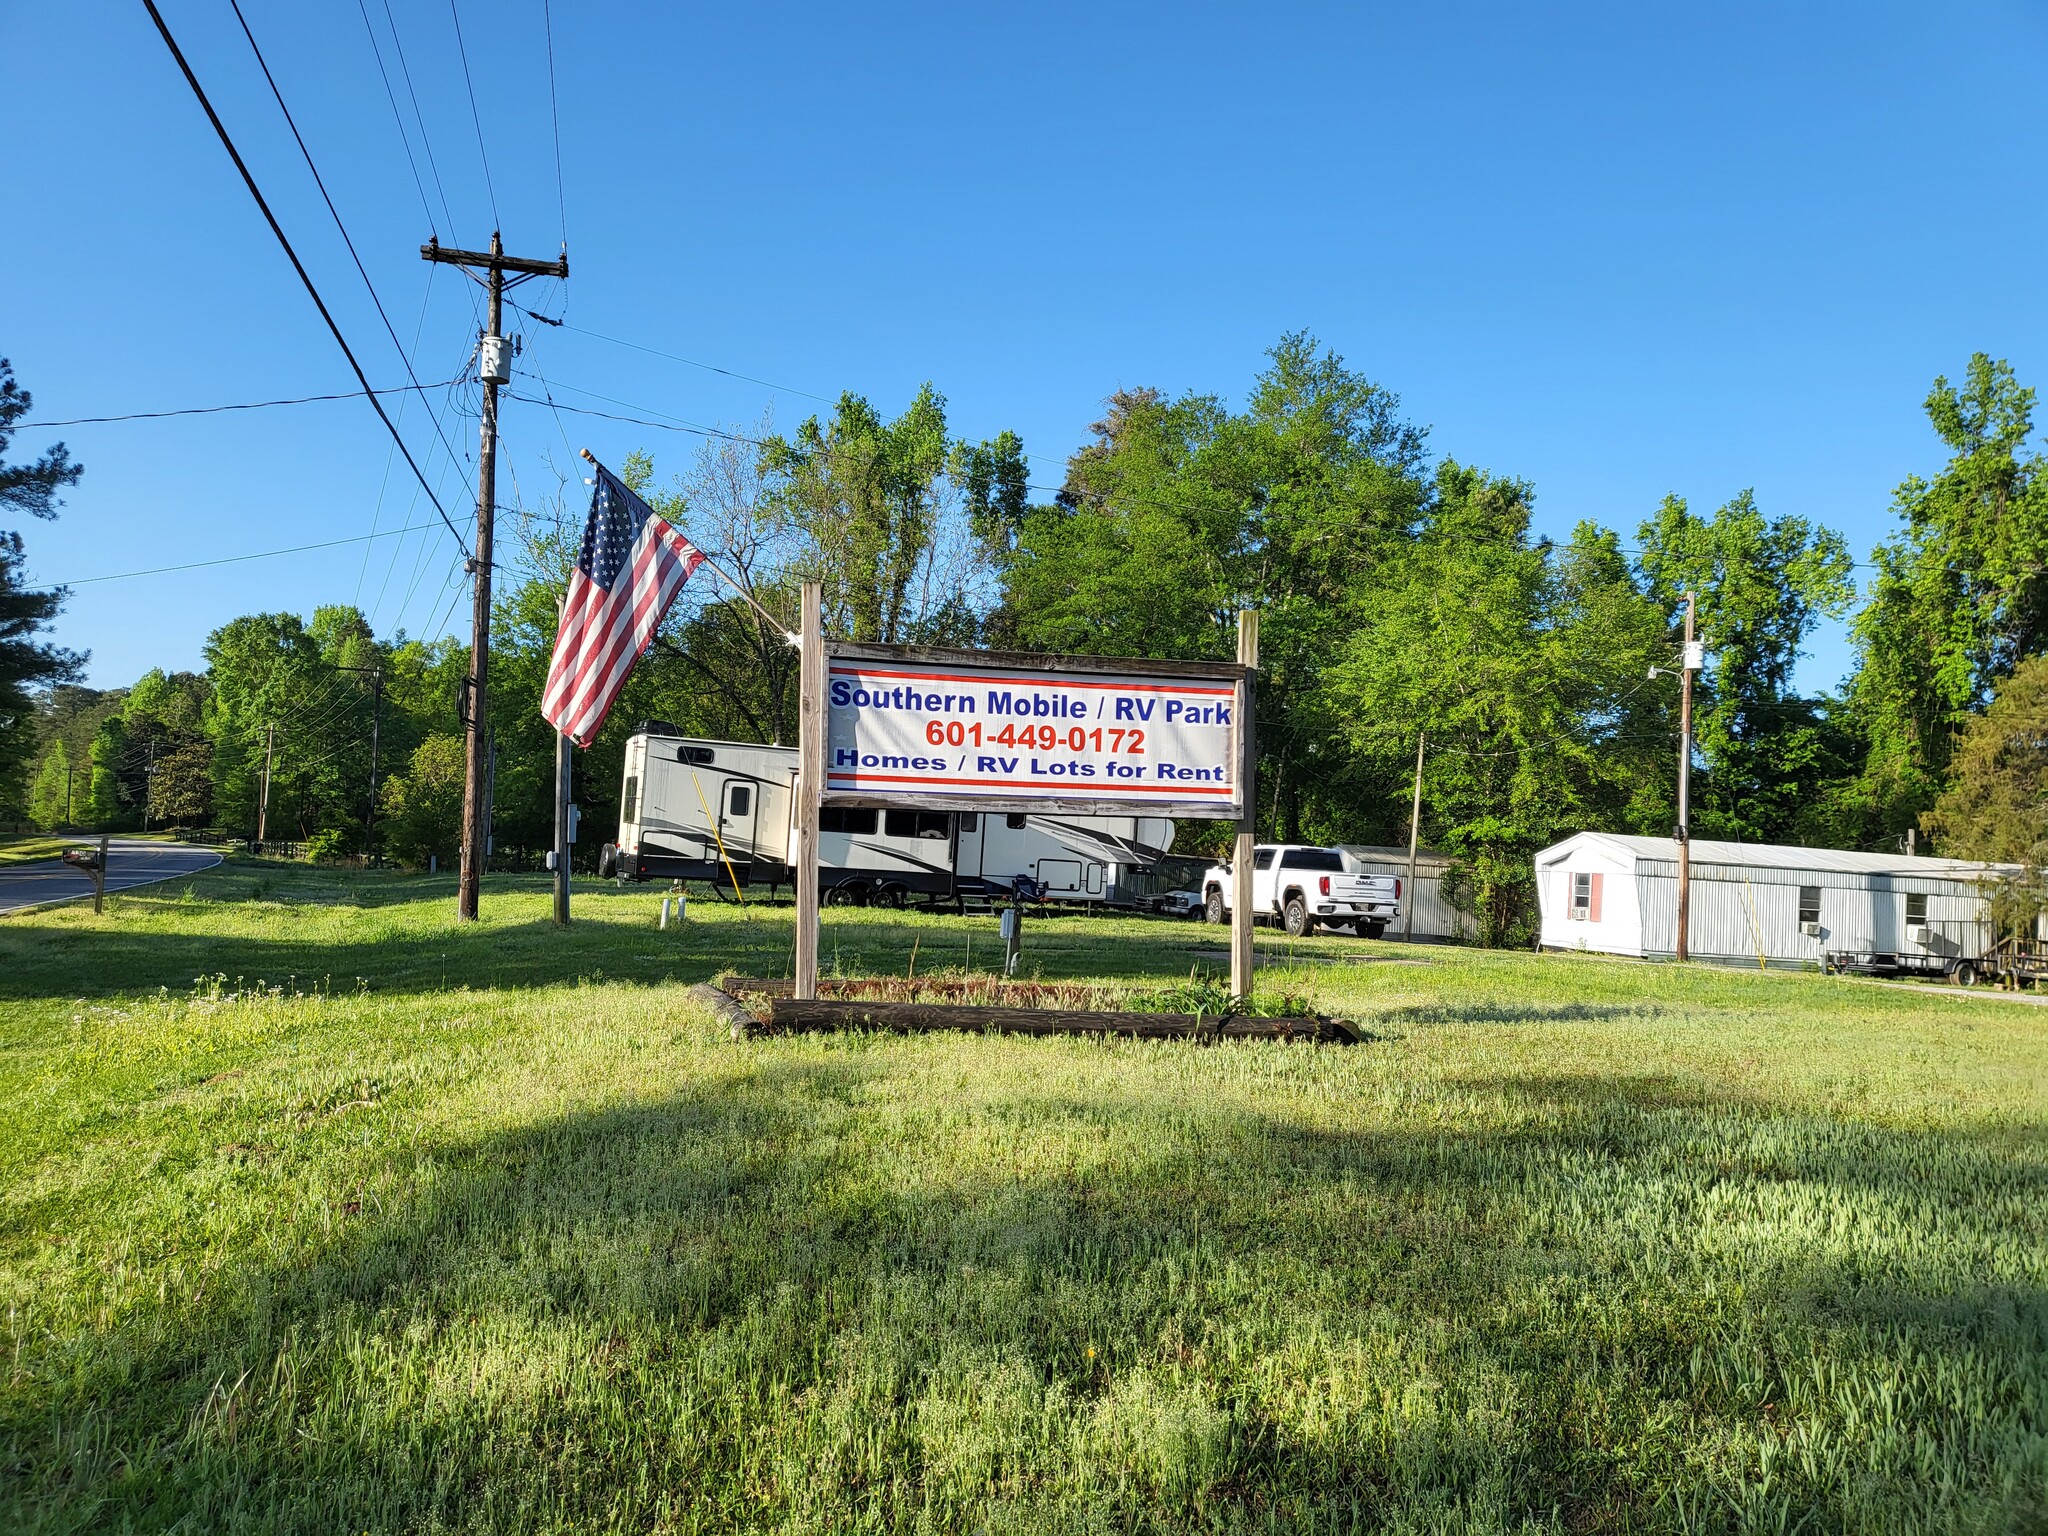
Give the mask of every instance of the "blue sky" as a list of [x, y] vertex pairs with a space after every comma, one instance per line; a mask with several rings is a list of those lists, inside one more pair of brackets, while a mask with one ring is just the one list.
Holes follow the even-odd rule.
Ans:
[[[616, 410], [587, 391], [691, 421], [791, 426], [843, 387], [894, 413], [930, 378], [965, 437], [1019, 430], [1046, 485], [1116, 386], [1242, 394], [1277, 334], [1306, 327], [1401, 397], [1438, 452], [1533, 480], [1546, 532], [1589, 518], [1629, 531], [1669, 491], [1710, 509], [1739, 491], [1843, 530], [1860, 556], [1891, 527], [1891, 487], [1941, 461], [1918, 407], [1933, 378], [1987, 349], [2036, 384], [2048, 373], [2040, 284], [2048, 126], [2037, 106], [2048, 13], [2030, 5], [1381, 6], [696, 7], [552, 2], [565, 197], [558, 204], [542, 0], [466, 1], [460, 9], [489, 181], [446, 3], [389, 0], [433, 159], [429, 166], [381, 0], [243, 0], [251, 23], [422, 380], [454, 376], [476, 329], [470, 294], [416, 255], [426, 235], [551, 257], [567, 233], [573, 278], [518, 295], [587, 329], [774, 382], [773, 389], [570, 332], [521, 325], [558, 401]], [[48, 420], [343, 391], [353, 380], [137, 3], [9, 7], [0, 23], [9, 149], [0, 159], [0, 347]], [[433, 521], [361, 400], [61, 431], [89, 471], [57, 524], [26, 528], [35, 577], [78, 582], [58, 638], [93, 653], [92, 682], [118, 686], [152, 665], [196, 667], [206, 632], [240, 612], [358, 600], [384, 632], [461, 623], [451, 539], [436, 530], [166, 577], [84, 579]], [[375, 383], [405, 376], [224, 0], [159, 2]], [[572, 443], [614, 463], [639, 446], [679, 469], [695, 438], [508, 403], [504, 500], [549, 491]], [[452, 511], [471, 501], [417, 401], [402, 423]], [[424, 205], [364, 23], [374, 22], [424, 187]], [[1832, 684], [1849, 658], [1831, 631], [1804, 672], [1809, 687]], [[432, 397], [457, 452], [474, 455], [475, 424]]]

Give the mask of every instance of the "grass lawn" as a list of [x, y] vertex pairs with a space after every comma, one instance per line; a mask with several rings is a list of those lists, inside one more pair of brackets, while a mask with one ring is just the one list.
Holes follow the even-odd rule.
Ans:
[[80, 833], [68, 837], [56, 834], [33, 833], [13, 836], [0, 836], [0, 866], [57, 858], [68, 848], [87, 846], [96, 841], [96, 836]]
[[[540, 880], [493, 880], [481, 926], [455, 929], [452, 882], [235, 861], [145, 893], [0, 920], [0, 1531], [250, 1531], [2042, 1531], [2048, 1519], [2048, 1009], [1810, 978], [1315, 939], [1263, 974], [1376, 1032], [1358, 1048], [831, 1035], [732, 1043], [683, 991], [723, 969], [784, 974], [791, 913], [694, 903], [681, 931], [656, 931], [657, 891], [582, 888], [573, 932], [553, 933]], [[1050, 977], [1171, 980], [1219, 949], [1217, 929], [1067, 917], [1029, 925], [1026, 958]], [[851, 973], [985, 965], [1001, 952], [993, 921], [830, 910], [824, 963]]]

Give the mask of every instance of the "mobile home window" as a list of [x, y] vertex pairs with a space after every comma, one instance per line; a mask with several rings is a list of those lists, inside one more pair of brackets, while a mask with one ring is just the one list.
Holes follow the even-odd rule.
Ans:
[[630, 824], [636, 821], [638, 785], [638, 777], [630, 774], [624, 781], [620, 818], [622, 823]]
[[1817, 886], [1800, 886], [1798, 897], [1798, 921], [1802, 924], [1818, 924], [1821, 920], [1821, 888]]
[[1926, 925], [1928, 918], [1928, 896], [1924, 893], [1909, 893], [1906, 898], [1906, 921], [1912, 925]]
[[1571, 901], [1571, 917], [1576, 920], [1586, 920], [1590, 910], [1592, 886], [1592, 877], [1590, 873], [1574, 873], [1571, 878], [1572, 882]]
[[877, 811], [873, 808], [851, 807], [823, 807], [820, 812], [820, 831], [861, 835], [873, 835], [877, 825]]

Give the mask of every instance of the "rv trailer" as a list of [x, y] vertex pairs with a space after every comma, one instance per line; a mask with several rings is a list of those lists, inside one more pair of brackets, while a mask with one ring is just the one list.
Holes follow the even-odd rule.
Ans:
[[[1170, 818], [958, 812], [826, 805], [820, 813], [821, 897], [836, 904], [966, 901], [1008, 892], [1016, 876], [1030, 876], [1049, 900], [1131, 906], [1155, 884], [1152, 872], [1172, 842], [1175, 823]], [[601, 873], [634, 880], [698, 880], [729, 889], [794, 884], [796, 748], [683, 737], [644, 727], [626, 741], [618, 841], [601, 854]]]

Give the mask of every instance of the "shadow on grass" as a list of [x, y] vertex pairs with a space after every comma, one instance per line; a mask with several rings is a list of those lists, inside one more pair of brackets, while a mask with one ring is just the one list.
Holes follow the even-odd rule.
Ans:
[[[731, 1528], [868, 1529], [2019, 1529], [2040, 1517], [2048, 1428], [2048, 1304], [2040, 1287], [1982, 1277], [2043, 1175], [2039, 1155], [2001, 1141], [1772, 1115], [1654, 1078], [1468, 1082], [1459, 1091], [1529, 1098], [1540, 1120], [1342, 1128], [1198, 1102], [1030, 1093], [934, 1104], [892, 1082], [900, 1050], [853, 1037], [736, 1053], [728, 1080], [476, 1142], [389, 1152], [390, 1206], [364, 1208], [287, 1261], [217, 1275], [198, 1304], [171, 1302], [31, 1349], [6, 1387], [7, 1477], [23, 1521], [154, 1530]], [[1095, 1050], [1184, 1066], [1190, 1047], [1005, 1045], [1010, 1061], [1057, 1071]], [[1800, 1159], [1814, 1193], [1770, 1210], [1772, 1156]]]

